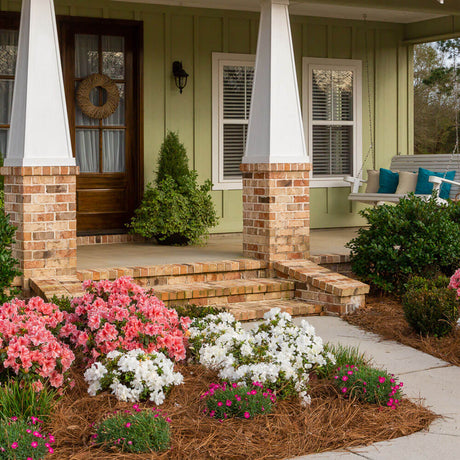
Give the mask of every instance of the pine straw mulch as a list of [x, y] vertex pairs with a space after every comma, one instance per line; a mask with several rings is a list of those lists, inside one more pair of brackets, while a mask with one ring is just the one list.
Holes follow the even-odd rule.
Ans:
[[366, 301], [365, 307], [343, 317], [346, 321], [363, 329], [377, 334], [386, 339], [394, 340], [422, 351], [460, 367], [460, 328], [456, 327], [451, 334], [441, 338], [420, 336], [412, 330], [405, 319], [401, 303], [399, 300], [386, 296], [370, 296]]
[[216, 374], [198, 365], [180, 365], [179, 369], [185, 377], [184, 384], [174, 388], [161, 408], [171, 419], [171, 448], [168, 452], [143, 454], [124, 454], [114, 450], [110, 451], [91, 445], [90, 437], [93, 432], [90, 424], [99, 422], [104, 415], [114, 411], [131, 408], [131, 404], [118, 402], [112, 395], [104, 394], [93, 397], [88, 396], [82, 373], [73, 375], [77, 381], [76, 387], [63, 398], [56, 409], [48, 428], [56, 438], [55, 453], [49, 456], [50, 460], [109, 460], [172, 459], [183, 460], [218, 459], [245, 460], [282, 459], [310, 453], [367, 445], [379, 441], [407, 435], [426, 428], [437, 416], [419, 404], [404, 400], [396, 410], [346, 400], [339, 395], [328, 381], [312, 380], [312, 404], [305, 408], [297, 400], [279, 401], [271, 414], [257, 417], [253, 420], [229, 420], [221, 423], [202, 414], [204, 405], [199, 396], [207, 389], [210, 383], [218, 381]]

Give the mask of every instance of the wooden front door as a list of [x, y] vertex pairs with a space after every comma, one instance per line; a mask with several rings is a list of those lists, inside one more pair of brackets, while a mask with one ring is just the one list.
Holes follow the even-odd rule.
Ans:
[[[142, 156], [141, 141], [142, 123], [140, 111], [141, 91], [140, 47], [142, 38], [140, 25], [136, 22], [82, 19], [78, 18], [59, 18], [64, 78], [73, 148], [80, 174], [77, 178], [77, 230], [79, 234], [112, 233], [126, 231], [126, 225], [138, 204], [143, 189]], [[76, 97], [80, 86], [93, 74], [109, 77], [109, 86], [116, 87], [119, 99], [116, 103], [116, 110], [110, 114], [101, 114], [97, 116]], [[109, 96], [107, 90], [99, 85], [90, 91], [87, 100], [95, 107], [105, 106]]]

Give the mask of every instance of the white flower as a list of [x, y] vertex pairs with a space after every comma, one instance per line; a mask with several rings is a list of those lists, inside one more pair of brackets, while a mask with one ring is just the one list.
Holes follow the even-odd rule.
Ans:
[[[307, 393], [309, 373], [314, 366], [321, 366], [334, 359], [331, 354], [325, 352], [321, 338], [316, 336], [314, 328], [304, 319], [299, 327], [294, 324], [290, 315], [283, 312], [277, 307], [264, 314], [264, 322], [257, 328], [247, 331], [229, 313], [221, 313], [194, 320], [190, 329], [190, 342], [198, 352], [198, 358], [201, 364], [218, 371], [220, 378], [231, 381], [249, 383], [256, 381], [269, 385], [280, 384], [284, 386], [289, 385], [297, 391], [304, 404], [310, 401]], [[244, 358], [245, 365], [240, 361]]]
[[[149, 354], [140, 349], [135, 349], [125, 352], [116, 351], [109, 353], [104, 361], [105, 365], [99, 362], [94, 363], [85, 373], [85, 379], [89, 385], [88, 391], [90, 395], [94, 396], [101, 390], [110, 389], [117, 398], [122, 401], [136, 402], [147, 393], [150, 400], [159, 405], [164, 402], [166, 392], [170, 386], [182, 384], [183, 376], [179, 373], [174, 371], [174, 363], [161, 352], [157, 352]], [[102, 388], [101, 379], [107, 375], [111, 378], [105, 380], [106, 387]], [[122, 375], [124, 383], [120, 383]]]

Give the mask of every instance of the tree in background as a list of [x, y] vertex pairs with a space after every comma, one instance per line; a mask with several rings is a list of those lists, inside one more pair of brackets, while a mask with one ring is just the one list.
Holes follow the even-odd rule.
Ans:
[[[434, 43], [417, 45], [415, 49], [414, 70], [415, 143], [415, 153], [451, 153], [454, 149], [456, 142], [455, 125], [456, 113], [459, 109], [458, 93], [455, 89], [455, 81], [460, 75], [460, 39], [454, 39]], [[455, 61], [458, 65], [456, 70], [454, 65]]]

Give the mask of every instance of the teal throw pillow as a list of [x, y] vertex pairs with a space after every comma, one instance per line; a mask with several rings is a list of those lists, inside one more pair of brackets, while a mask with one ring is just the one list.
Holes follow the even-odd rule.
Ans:
[[399, 181], [399, 173], [386, 169], [380, 167], [379, 182], [379, 188], [378, 193], [395, 194]]
[[[441, 177], [450, 180], [454, 180], [456, 171], [441, 172], [435, 172], [419, 167], [418, 178], [416, 187], [415, 194], [430, 195], [433, 189], [433, 183], [429, 182], [429, 177], [432, 176]], [[451, 184], [443, 183], [440, 190], [440, 198], [444, 199], [448, 199], [450, 194]]]

